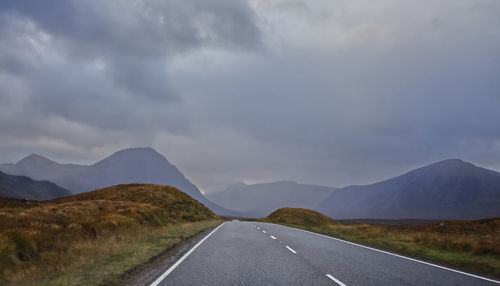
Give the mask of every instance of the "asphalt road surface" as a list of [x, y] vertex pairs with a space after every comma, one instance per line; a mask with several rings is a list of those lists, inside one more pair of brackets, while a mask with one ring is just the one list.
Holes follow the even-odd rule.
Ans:
[[299, 285], [437, 285], [441, 286], [452, 285], [499, 285], [500, 282], [396, 255], [336, 239], [280, 225], [264, 223], [232, 221], [223, 224], [209, 234], [152, 283], [151, 285]]

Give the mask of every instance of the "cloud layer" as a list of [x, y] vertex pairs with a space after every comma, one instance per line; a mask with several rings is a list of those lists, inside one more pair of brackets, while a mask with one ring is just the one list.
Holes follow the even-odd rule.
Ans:
[[0, 5], [0, 161], [15, 161], [27, 153], [38, 152], [62, 161], [91, 162], [120, 148], [140, 145], [153, 146], [165, 155], [202, 189], [215, 192], [236, 181], [256, 182], [284, 179], [339, 186], [367, 182], [398, 174], [411, 168], [445, 158], [457, 157], [500, 170], [500, 39], [500, 3], [496, 1], [435, 1], [431, 3], [390, 1], [286, 1], [264, 0], [242, 1], [226, 0], [148, 1], [75, 1], [3, 1]]

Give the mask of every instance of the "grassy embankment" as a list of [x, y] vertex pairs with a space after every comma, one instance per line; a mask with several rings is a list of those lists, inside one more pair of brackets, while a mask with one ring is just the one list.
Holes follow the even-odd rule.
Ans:
[[259, 221], [276, 223], [303, 229], [350, 241], [433, 262], [464, 270], [500, 278], [500, 218], [496, 218], [471, 221], [447, 221], [442, 224], [438, 223], [434, 224], [420, 225], [396, 226], [352, 225], [343, 225], [317, 212], [305, 209], [284, 208], [276, 211]]
[[43, 202], [30, 202], [0, 201], [0, 285], [109, 285], [120, 283], [123, 274], [168, 249], [185, 241], [190, 237], [204, 230], [219, 224], [221, 219], [200, 203], [175, 188], [165, 186], [132, 184], [116, 186], [91, 192]]

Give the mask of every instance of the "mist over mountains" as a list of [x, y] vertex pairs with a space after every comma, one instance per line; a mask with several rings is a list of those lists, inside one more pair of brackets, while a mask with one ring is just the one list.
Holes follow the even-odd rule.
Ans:
[[119, 151], [106, 158], [91, 165], [60, 164], [35, 154], [28, 156], [15, 164], [6, 164], [0, 165], [0, 170], [13, 175], [21, 175], [42, 180], [48, 180], [76, 194], [119, 184], [136, 183], [144, 183], [174, 186], [204, 204], [218, 214], [237, 215], [238, 213], [227, 210], [211, 202], [173, 165], [163, 156], [150, 147], [144, 148], [132, 148]]
[[289, 207], [314, 208], [319, 203], [328, 197], [337, 188], [323, 186], [302, 184], [292, 181], [277, 181], [279, 182], [264, 183], [248, 185], [241, 183], [235, 184], [229, 187], [223, 192], [206, 195], [209, 199], [224, 207], [234, 209], [255, 217], [263, 217], [268, 215], [275, 210], [286, 206]]

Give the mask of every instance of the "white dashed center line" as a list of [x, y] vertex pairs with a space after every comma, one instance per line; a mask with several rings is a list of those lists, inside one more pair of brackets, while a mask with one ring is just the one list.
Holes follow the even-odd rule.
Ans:
[[330, 274], [326, 274], [327, 277], [335, 282], [339, 285], [342, 286], [346, 286], [346, 285], [331, 275]]
[[[326, 275], [328, 278], [336, 283], [341, 286], [347, 286], [339, 280], [334, 277], [330, 274], [326, 274]], [[286, 245], [286, 248], [294, 254], [298, 253], [293, 249], [290, 246]], [[278, 239], [275, 236], [271, 235], [270, 235], [270, 239], [271, 238], [274, 240]], [[260, 230], [260, 227], [253, 225], [255, 227]], [[262, 231], [263, 233], [267, 233], [267, 231], [263, 230]], [[280, 243], [283, 243], [281, 240]]]
[[285, 247], [293, 253], [296, 254], [297, 252], [290, 247], [288, 246]]

